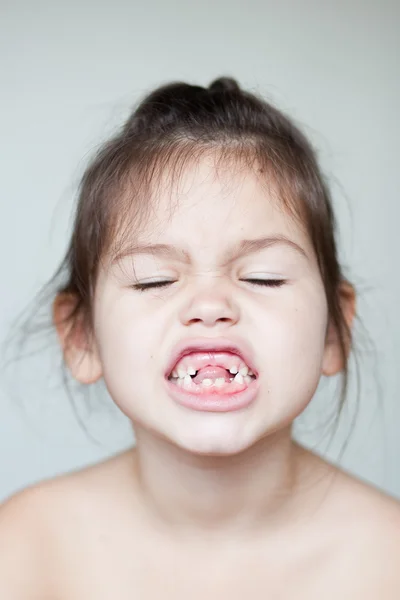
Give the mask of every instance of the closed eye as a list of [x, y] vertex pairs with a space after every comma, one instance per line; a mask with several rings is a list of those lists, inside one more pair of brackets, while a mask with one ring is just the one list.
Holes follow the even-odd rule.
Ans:
[[242, 279], [241, 281], [249, 283], [255, 285], [259, 286], [274, 287], [280, 287], [286, 283], [286, 280], [282, 279], [265, 279], [250, 278], [246, 279]]
[[133, 289], [135, 289], [139, 291], [145, 291], [148, 289], [165, 287], [175, 282], [171, 280], [166, 280], [164, 281], [157, 281], [145, 283], [139, 283], [132, 285]]
[[[283, 286], [287, 281], [283, 279], [265, 279], [249, 278], [247, 279], [242, 279], [241, 281], [252, 284], [252, 285], [270, 287], [279, 287]], [[165, 280], [163, 281], [157, 281], [145, 283], [139, 283], [132, 285], [133, 289], [140, 291], [145, 291], [149, 289], [163, 288], [176, 282], [172, 280]]]

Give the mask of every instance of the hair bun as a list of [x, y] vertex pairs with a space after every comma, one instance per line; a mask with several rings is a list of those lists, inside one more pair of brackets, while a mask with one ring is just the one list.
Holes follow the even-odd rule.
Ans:
[[223, 92], [240, 91], [240, 87], [235, 79], [227, 77], [222, 77], [215, 80], [210, 84], [209, 89], [210, 91]]

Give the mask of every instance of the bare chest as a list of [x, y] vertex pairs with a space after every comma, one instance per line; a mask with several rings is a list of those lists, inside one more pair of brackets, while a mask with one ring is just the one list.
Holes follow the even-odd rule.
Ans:
[[384, 576], [368, 579], [368, 574], [361, 572], [351, 560], [326, 561], [326, 557], [315, 557], [314, 561], [305, 560], [295, 564], [283, 556], [269, 557], [242, 554], [240, 558], [227, 555], [218, 557], [210, 550], [209, 554], [171, 552], [169, 556], [166, 551], [154, 548], [150, 557], [146, 548], [128, 553], [120, 552], [92, 552], [84, 558], [77, 547], [76, 555], [70, 558], [67, 570], [59, 586], [58, 600], [106, 600], [117, 598], [121, 600], [188, 600], [220, 600], [224, 598], [239, 600], [246, 598], [261, 598], [281, 600], [321, 600], [336, 600], [340, 598], [344, 600], [374, 600], [378, 597], [392, 598], [384, 592], [386, 584]]

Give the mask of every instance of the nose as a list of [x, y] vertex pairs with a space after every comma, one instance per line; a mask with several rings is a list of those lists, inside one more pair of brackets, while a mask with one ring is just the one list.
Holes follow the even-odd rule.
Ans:
[[181, 320], [184, 325], [201, 324], [206, 327], [213, 327], [219, 324], [230, 326], [238, 322], [239, 318], [239, 308], [233, 298], [232, 291], [222, 282], [216, 282], [215, 280], [206, 285], [203, 284], [201, 288], [197, 287], [192, 291], [190, 297], [182, 309], [180, 314]]

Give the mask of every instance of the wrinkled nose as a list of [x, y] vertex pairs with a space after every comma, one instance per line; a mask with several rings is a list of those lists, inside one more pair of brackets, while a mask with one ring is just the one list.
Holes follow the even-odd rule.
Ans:
[[201, 290], [194, 290], [190, 298], [181, 311], [181, 320], [183, 324], [187, 326], [193, 324], [202, 324], [206, 327], [210, 328], [222, 324], [228, 326], [235, 324], [239, 319], [239, 309], [237, 305], [234, 301], [232, 293], [228, 290], [226, 286], [215, 284]]

